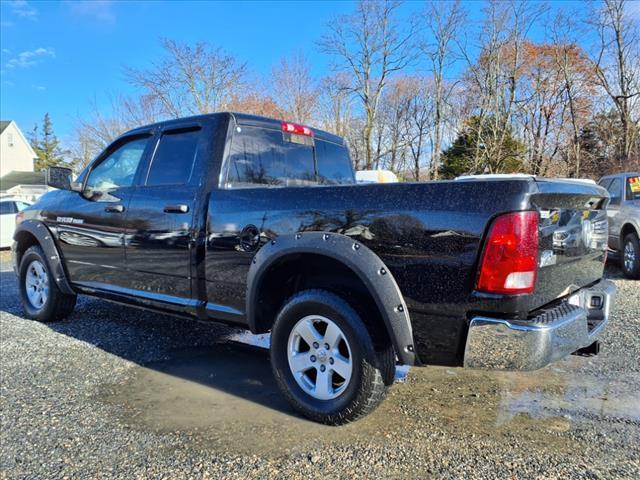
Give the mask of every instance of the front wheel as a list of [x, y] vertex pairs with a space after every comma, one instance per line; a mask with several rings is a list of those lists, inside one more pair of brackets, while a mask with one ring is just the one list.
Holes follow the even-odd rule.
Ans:
[[355, 310], [342, 298], [330, 292], [322, 290], [306, 290], [297, 294], [286, 303], [277, 316], [271, 335], [271, 360], [273, 372], [279, 387], [294, 408], [310, 419], [329, 425], [337, 425], [354, 421], [375, 409], [385, 397], [395, 371], [395, 356], [391, 345], [376, 351], [368, 330]]
[[64, 319], [71, 314], [75, 306], [77, 295], [65, 294], [58, 288], [48, 266], [45, 254], [39, 246], [32, 246], [25, 252], [21, 260], [19, 270], [19, 286], [22, 305], [27, 317], [36, 320], [44, 322]]
[[622, 269], [625, 275], [629, 278], [636, 279], [640, 279], [640, 243], [638, 237], [634, 232], [625, 236], [623, 241], [622, 258]]

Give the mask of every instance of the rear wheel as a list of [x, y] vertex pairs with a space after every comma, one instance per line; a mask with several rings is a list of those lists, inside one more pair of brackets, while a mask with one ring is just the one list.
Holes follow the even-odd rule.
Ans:
[[342, 298], [330, 292], [322, 290], [307, 290], [297, 294], [288, 301], [278, 315], [271, 334], [271, 358], [273, 371], [279, 387], [295, 409], [313, 420], [330, 425], [337, 425], [354, 421], [375, 409], [385, 397], [395, 369], [395, 355], [391, 346], [376, 352], [370, 334], [356, 311]]
[[634, 232], [624, 236], [621, 262], [622, 260], [622, 269], [625, 275], [629, 278], [636, 279], [640, 279], [640, 243], [638, 237]]
[[20, 262], [19, 275], [19, 286], [22, 305], [27, 317], [36, 320], [44, 322], [64, 319], [71, 314], [75, 306], [76, 300], [76, 295], [65, 294], [60, 290], [52, 277], [45, 255], [40, 246], [31, 246], [24, 254]]

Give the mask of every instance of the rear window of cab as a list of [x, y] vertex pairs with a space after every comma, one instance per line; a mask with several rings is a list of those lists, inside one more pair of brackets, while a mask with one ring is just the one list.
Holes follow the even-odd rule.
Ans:
[[242, 126], [235, 129], [232, 138], [230, 154], [227, 163], [226, 188], [285, 187], [349, 184], [355, 183], [347, 147], [308, 136], [289, 134], [279, 130], [274, 130], [257, 127]]

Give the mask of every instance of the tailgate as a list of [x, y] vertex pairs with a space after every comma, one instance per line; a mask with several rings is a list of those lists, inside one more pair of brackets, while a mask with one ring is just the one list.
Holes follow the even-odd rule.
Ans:
[[540, 307], [558, 298], [597, 281], [602, 278], [606, 256], [608, 229], [608, 222], [605, 208], [608, 200], [606, 190], [595, 185], [570, 181], [550, 180], [536, 180], [538, 191], [530, 196], [531, 205], [540, 212], [539, 235], [539, 254], [538, 271], [533, 301], [533, 307]]

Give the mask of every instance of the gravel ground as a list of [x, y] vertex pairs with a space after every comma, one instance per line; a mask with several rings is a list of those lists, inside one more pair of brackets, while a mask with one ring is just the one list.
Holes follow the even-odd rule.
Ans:
[[571, 357], [535, 373], [482, 372], [432, 367], [411, 370], [405, 382], [394, 385], [386, 402], [375, 413], [354, 424], [337, 428], [319, 426], [296, 416], [276, 391], [265, 352], [229, 342], [230, 329], [184, 321], [82, 297], [70, 320], [45, 325], [23, 319], [6, 251], [0, 254], [0, 478], [332, 478], [414, 477], [459, 478], [640, 478], [640, 283], [622, 279], [613, 267], [606, 271], [619, 287], [617, 302], [600, 356], [589, 358]]

